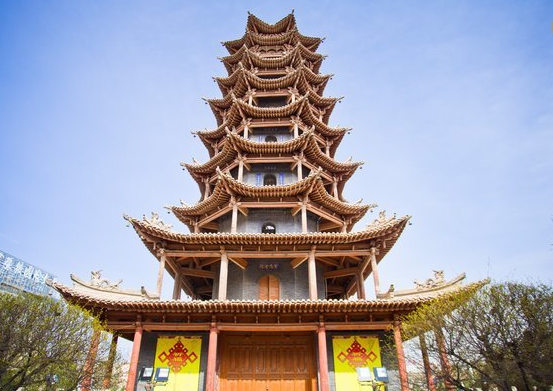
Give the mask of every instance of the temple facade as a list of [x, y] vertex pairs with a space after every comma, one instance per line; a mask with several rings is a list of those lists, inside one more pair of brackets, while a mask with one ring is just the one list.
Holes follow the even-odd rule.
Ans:
[[[159, 265], [156, 292], [124, 290], [97, 275], [89, 283], [74, 277], [75, 287], [54, 284], [64, 297], [96, 312], [116, 335], [134, 341], [126, 391], [143, 390], [231, 391], [252, 390], [352, 391], [371, 384], [374, 379], [387, 383], [389, 390], [409, 389], [402, 344], [400, 317], [441, 294], [460, 288], [457, 279], [450, 284], [439, 278], [402, 294], [391, 289], [381, 293], [377, 266], [392, 248], [408, 223], [409, 217], [388, 216], [382, 210], [373, 222], [359, 230], [353, 230], [355, 224], [377, 205], [347, 202], [343, 196], [344, 185], [362, 163], [334, 159], [338, 146], [349, 129], [329, 126], [330, 115], [340, 98], [323, 96], [331, 75], [319, 73], [324, 56], [316, 52], [323, 39], [300, 34], [293, 13], [271, 25], [249, 14], [245, 34], [239, 39], [222, 43], [229, 54], [221, 60], [229, 75], [215, 78], [223, 98], [206, 100], [216, 118], [216, 128], [195, 132], [210, 155], [205, 163], [182, 164], [197, 183], [201, 199], [193, 205], [182, 203], [168, 208], [191, 232], [181, 234], [154, 214], [141, 219], [125, 216]], [[160, 297], [166, 273], [172, 278], [173, 294], [171, 299]], [[375, 293], [370, 300], [364, 286], [369, 276]]]

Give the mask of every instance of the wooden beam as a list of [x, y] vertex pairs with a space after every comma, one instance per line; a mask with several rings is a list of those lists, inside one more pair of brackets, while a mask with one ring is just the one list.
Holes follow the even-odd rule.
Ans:
[[196, 289], [196, 292], [199, 294], [205, 294], [212, 293], [213, 289], [213, 286], [211, 285], [205, 285], [207, 286], [203, 286]]
[[207, 270], [200, 269], [182, 268], [181, 273], [186, 276], [199, 277], [213, 279], [216, 277], [215, 272]]
[[245, 259], [238, 257], [228, 257], [230, 261], [231, 261], [237, 265], [239, 267], [244, 270], [247, 268], [248, 264], [248, 263]]
[[346, 276], [355, 275], [358, 273], [359, 269], [360, 268], [354, 267], [350, 268], [338, 269], [337, 270], [329, 271], [323, 273], [323, 276], [325, 279], [337, 277], [342, 277]]
[[[308, 256], [309, 250], [299, 251], [290, 251], [275, 253], [274, 250], [260, 251], [254, 250], [256, 251], [227, 251], [228, 255], [233, 257], [248, 258], [296, 258]], [[220, 251], [206, 251], [192, 250], [188, 251], [172, 250], [166, 250], [167, 255], [173, 257], [178, 256], [182, 258], [191, 258], [195, 257], [200, 258], [220, 258]], [[332, 251], [316, 251], [316, 256], [331, 258], [338, 257], [363, 256], [370, 255], [370, 249], [342, 250], [337, 250]]]
[[200, 266], [203, 268], [212, 264], [216, 263], [220, 261], [220, 253], [218, 257], [208, 258], [206, 258], [200, 262]]
[[237, 324], [233, 323], [218, 323], [217, 328], [220, 331], [232, 331], [253, 332], [260, 331], [275, 332], [298, 331], [317, 331], [317, 323], [280, 323], [276, 324], [260, 323]]
[[325, 322], [325, 326], [327, 330], [337, 331], [342, 330], [386, 330], [390, 328], [394, 323], [390, 321], [374, 321], [372, 322], [350, 322], [346, 323], [340, 322], [332, 323], [334, 322]]
[[343, 286], [335, 285], [327, 285], [327, 292], [330, 293], [334, 293], [343, 294], [345, 293], [345, 289]]
[[294, 258], [291, 262], [291, 267], [295, 269], [308, 259], [308, 257], [297, 257], [299, 258]]
[[164, 323], [150, 322], [148, 323], [143, 323], [144, 330], [151, 331], [204, 331], [209, 330], [211, 324], [207, 323]]

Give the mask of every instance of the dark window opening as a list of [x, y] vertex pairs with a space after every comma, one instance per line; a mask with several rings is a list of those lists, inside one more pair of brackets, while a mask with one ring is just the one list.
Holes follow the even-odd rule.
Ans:
[[277, 140], [276, 136], [272, 135], [269, 135], [265, 137], [265, 142], [269, 143], [273, 142], [277, 142]]
[[275, 175], [271, 174], [265, 174], [263, 180], [263, 185], [266, 186], [275, 186], [277, 183]]
[[275, 234], [276, 232], [276, 225], [273, 223], [265, 223], [262, 227], [262, 228], [261, 232], [264, 233], [271, 234]]
[[280, 107], [285, 106], [288, 104], [288, 100], [286, 96], [273, 96], [271, 97], [259, 97], [255, 100], [257, 100], [257, 106], [260, 107]]

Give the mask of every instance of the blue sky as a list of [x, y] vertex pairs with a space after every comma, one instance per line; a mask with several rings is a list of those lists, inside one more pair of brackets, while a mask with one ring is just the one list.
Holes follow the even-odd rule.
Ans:
[[[215, 126], [215, 119], [200, 98], [221, 96], [211, 77], [224, 75], [224, 67], [215, 57], [226, 55], [219, 41], [237, 39], [243, 34], [248, 10], [272, 24], [294, 9], [301, 33], [327, 37], [319, 52], [329, 55], [321, 71], [336, 74], [324, 94], [347, 97], [335, 110], [330, 124], [353, 127], [336, 154], [339, 160], [353, 159], [367, 162], [347, 184], [344, 196], [352, 201], [376, 202], [390, 213], [413, 215], [412, 223], [380, 266], [381, 285], [395, 284], [396, 289], [413, 287], [412, 280], [429, 278], [435, 269], [444, 269], [447, 279], [465, 271], [470, 281], [484, 278], [552, 281], [553, 277], [553, 65], [552, 2], [458, 1], [278, 1], [189, 2], [183, 1], [13, 1], [0, 4], [0, 249], [57, 275], [62, 282], [68, 283], [70, 272], [87, 279], [91, 270], [102, 269], [104, 277], [114, 280], [122, 278], [126, 287], [155, 287], [157, 263], [122, 217], [123, 213], [138, 217], [182, 200], [192, 203], [199, 199], [198, 188], [178, 163], [208, 158], [200, 141], [189, 132]], [[187, 232], [171, 215], [161, 215], [179, 231]], [[377, 215], [370, 214], [356, 226], [360, 230]]]

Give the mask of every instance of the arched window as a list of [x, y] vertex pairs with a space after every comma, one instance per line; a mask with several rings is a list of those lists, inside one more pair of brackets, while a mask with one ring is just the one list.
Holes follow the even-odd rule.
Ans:
[[267, 275], [262, 277], [259, 281], [259, 300], [279, 300], [280, 296], [280, 285], [279, 281], [275, 276], [271, 275]]
[[268, 222], [268, 223], [263, 224], [261, 232], [263, 233], [274, 234], [276, 233], [276, 225], [273, 223]]
[[265, 137], [265, 142], [268, 143], [277, 142], [277, 140], [276, 136], [272, 135], [269, 135]]
[[265, 174], [263, 180], [263, 185], [266, 186], [274, 186], [277, 184], [276, 177], [275, 175], [271, 174]]

